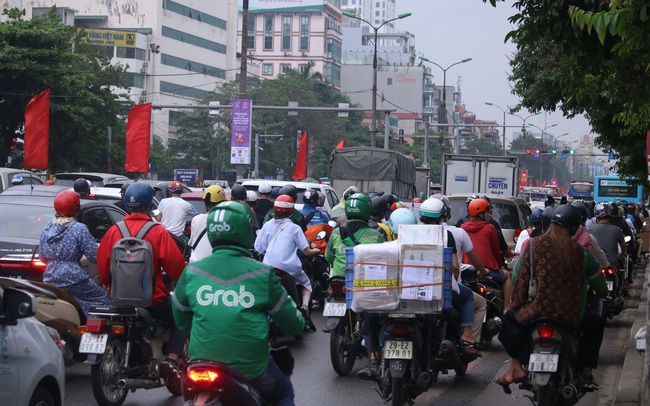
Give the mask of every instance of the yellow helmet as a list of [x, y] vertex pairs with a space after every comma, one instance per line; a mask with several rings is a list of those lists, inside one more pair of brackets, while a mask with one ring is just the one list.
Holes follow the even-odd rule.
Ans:
[[212, 185], [207, 188], [204, 193], [203, 198], [204, 202], [208, 205], [212, 206], [227, 200], [226, 195], [222, 187], [218, 185]]

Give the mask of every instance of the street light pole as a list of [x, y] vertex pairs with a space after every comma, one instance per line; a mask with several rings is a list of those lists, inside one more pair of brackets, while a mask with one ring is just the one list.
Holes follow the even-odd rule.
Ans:
[[498, 105], [491, 102], [485, 102], [486, 105], [493, 106], [499, 108], [503, 113], [503, 155], [506, 156], [506, 112], [511, 110], [511, 106], [507, 106], [508, 108], [509, 109], [505, 110]]
[[[378, 32], [381, 27], [388, 23], [396, 20], [406, 18], [412, 14], [409, 12], [401, 14], [394, 18], [385, 21], [380, 25], [376, 27], [366, 20], [357, 16], [354, 13], [343, 11], [342, 14], [348, 17], [362, 21], [369, 25], [374, 31], [374, 41], [373, 64], [373, 74], [372, 97], [372, 109], [371, 132], [371, 146], [372, 148], [376, 147], [376, 139], [377, 125], [376, 121], [377, 105], [377, 75], [378, 65], [377, 48]], [[389, 126], [389, 123], [384, 124]], [[386, 146], [385, 149], [389, 149]]]
[[421, 60], [432, 64], [440, 68], [443, 72], [443, 89], [441, 109], [439, 111], [438, 118], [438, 122], [442, 124], [447, 124], [446, 98], [446, 74], [447, 70], [454, 66], [459, 64], [468, 62], [472, 60], [472, 58], [466, 58], [452, 64], [445, 68], [433, 61], [423, 56], [418, 56]]
[[[528, 126], [537, 128], [537, 129], [541, 130], [541, 135], [540, 150], [541, 152], [544, 148], [544, 135], [547, 129], [550, 128], [558, 126], [556, 125], [558, 124], [553, 124], [542, 129], [539, 127], [531, 123], [528, 123]], [[543, 182], [543, 159], [544, 155], [540, 153], [540, 176], [539, 180]]]
[[526, 120], [527, 120], [531, 117], [541, 114], [541, 112], [534, 113], [529, 115], [526, 117], [525, 118], [517, 114], [510, 112], [507, 114], [520, 118], [522, 121], [522, 134], [524, 139], [526, 136]]

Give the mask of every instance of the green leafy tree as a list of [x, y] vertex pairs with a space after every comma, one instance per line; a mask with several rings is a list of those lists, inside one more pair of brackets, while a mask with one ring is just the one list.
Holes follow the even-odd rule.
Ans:
[[[72, 26], [64, 26], [54, 7], [48, 13], [29, 20], [24, 19], [24, 11], [16, 8], [2, 11], [10, 18], [0, 25], [0, 103], [2, 110], [0, 117], [0, 164], [4, 165], [10, 153], [11, 140], [22, 135], [24, 123], [24, 110], [30, 99], [47, 89], [51, 89], [50, 112], [49, 171], [56, 172], [78, 169], [98, 171], [106, 171], [108, 146], [107, 127], [112, 127], [111, 161], [114, 169], [119, 171], [124, 165], [125, 126], [121, 116], [126, 114], [119, 95], [113, 92], [111, 88], [125, 88], [122, 76], [124, 68], [120, 66], [112, 66], [100, 47], [81, 44], [75, 40], [76, 29]], [[12, 160], [15, 166], [23, 164], [21, 160]]]

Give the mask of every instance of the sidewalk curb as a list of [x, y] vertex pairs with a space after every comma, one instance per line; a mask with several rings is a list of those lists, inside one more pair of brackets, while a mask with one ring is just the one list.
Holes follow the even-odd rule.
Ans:
[[618, 386], [614, 404], [622, 406], [641, 405], [648, 404], [648, 402], [643, 403], [644, 379], [644, 367], [645, 363], [644, 352], [640, 352], [636, 350], [636, 342], [635, 335], [640, 328], [646, 325], [648, 302], [647, 288], [650, 281], [650, 262], [644, 271], [643, 275], [639, 275], [634, 281], [635, 288], [640, 291], [638, 309], [635, 310], [634, 321], [631, 328], [629, 341], [626, 345], [626, 352], [623, 367]]

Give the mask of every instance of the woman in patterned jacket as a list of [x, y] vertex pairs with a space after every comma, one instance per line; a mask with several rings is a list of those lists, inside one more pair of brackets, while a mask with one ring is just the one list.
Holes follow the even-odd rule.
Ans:
[[85, 225], [76, 221], [75, 218], [80, 208], [80, 201], [78, 195], [72, 190], [64, 190], [57, 194], [54, 200], [55, 218], [47, 224], [40, 237], [40, 259], [47, 264], [43, 278], [44, 282], [67, 290], [75, 299], [87, 317], [90, 306], [95, 305], [108, 305], [109, 301], [107, 293], [104, 289], [90, 279], [86, 271], [81, 267], [80, 260], [85, 255], [90, 262], [95, 263], [98, 244]]

